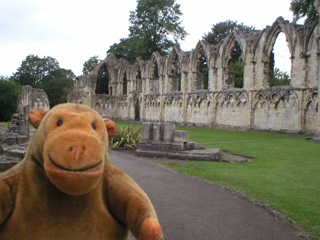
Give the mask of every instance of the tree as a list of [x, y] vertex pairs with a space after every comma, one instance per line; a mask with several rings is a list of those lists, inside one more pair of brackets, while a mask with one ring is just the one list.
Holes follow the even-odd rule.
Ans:
[[27, 85], [29, 85], [33, 87], [37, 87], [40, 85], [40, 81], [52, 71], [59, 69], [59, 62], [55, 59], [51, 57], [48, 57], [40, 58], [36, 55], [28, 55], [24, 61], [22, 61], [21, 65], [18, 69], [16, 73], [14, 74], [13, 79], [22, 86]]
[[149, 54], [149, 50], [145, 47], [143, 47], [144, 43], [144, 41], [147, 46], [147, 42], [143, 39], [133, 37], [129, 38], [124, 38], [120, 40], [120, 43], [116, 43], [112, 45], [108, 51], [108, 53], [112, 53], [118, 58], [123, 58], [127, 60], [131, 63], [133, 64], [137, 57], [140, 56], [144, 58], [145, 59], [147, 59], [149, 55], [152, 56]]
[[274, 81], [273, 86], [281, 86], [290, 85], [291, 81], [290, 76], [287, 72], [282, 72], [280, 69], [276, 68], [274, 70]]
[[182, 40], [186, 37], [187, 33], [181, 25], [180, 19], [181, 13], [179, 4], [175, 3], [175, 0], [137, 0], [137, 6], [135, 11], [131, 11], [129, 20], [131, 24], [129, 28], [129, 38], [121, 39], [121, 43], [112, 45], [108, 52], [119, 56], [120, 55], [126, 58], [132, 62], [132, 60], [139, 56], [146, 60], [150, 58], [153, 52], [158, 52], [161, 54], [165, 54], [173, 46], [178, 43], [178, 40]]
[[293, 13], [293, 22], [297, 22], [298, 20], [303, 18], [306, 17], [305, 21], [303, 22], [306, 24], [312, 24], [317, 21], [319, 16], [317, 11], [315, 7], [314, 6], [314, 0], [292, 0], [290, 4], [290, 9]]
[[97, 64], [99, 63], [98, 56], [94, 56], [92, 57], [83, 64], [83, 75], [87, 75], [92, 73]]
[[235, 62], [230, 64], [230, 72], [234, 74], [234, 87], [237, 88], [243, 88], [243, 79], [244, 69], [244, 65], [242, 61], [237, 61]]
[[[109, 93], [109, 82], [110, 78], [109, 77], [109, 73], [106, 65], [103, 65], [99, 70], [97, 77], [96, 88], [96, 94], [108, 94], [112, 95], [112, 92]], [[112, 91], [111, 89], [110, 91]]]
[[62, 103], [67, 102], [67, 94], [71, 92], [73, 87], [73, 81], [76, 77], [74, 73], [70, 70], [68, 70], [60, 68], [56, 70], [52, 71], [46, 76], [42, 79], [41, 84], [39, 87], [43, 89], [47, 94], [49, 99], [50, 105], [51, 108], [58, 104]]
[[11, 80], [7, 77], [0, 76], [0, 122], [5, 122], [10, 120], [12, 116], [15, 112], [17, 108], [17, 99], [19, 95], [21, 92], [21, 86], [15, 82], [16, 81]]
[[[248, 32], [255, 31], [255, 28], [252, 26], [250, 27], [243, 24], [243, 23], [239, 24], [231, 20], [226, 20], [228, 21], [218, 23], [213, 25], [210, 32], [209, 32], [203, 36], [203, 39], [212, 44], [217, 44], [230, 35], [234, 29], [238, 29], [242, 32]], [[244, 65], [241, 58], [242, 50], [237, 40], [231, 52], [231, 58], [229, 61], [229, 70], [231, 74], [235, 77], [234, 82], [234, 87], [239, 88], [243, 88], [243, 81]]]
[[209, 32], [203, 36], [203, 39], [212, 44], [217, 44], [227, 37], [234, 29], [238, 29], [241, 31], [246, 32], [250, 32], [255, 30], [256, 29], [252, 26], [250, 27], [243, 24], [244, 23], [238, 24], [238, 23], [231, 20], [227, 20], [227, 21], [218, 23], [213, 25], [212, 29], [211, 27], [211, 32]]

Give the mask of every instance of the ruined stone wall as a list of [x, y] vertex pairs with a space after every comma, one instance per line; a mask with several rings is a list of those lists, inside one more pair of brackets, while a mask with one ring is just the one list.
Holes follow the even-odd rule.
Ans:
[[[295, 132], [308, 132], [313, 133], [320, 125], [319, 100], [319, 53], [319, 27], [318, 22], [311, 26], [299, 25], [286, 21], [279, 16], [273, 24], [260, 31], [242, 32], [235, 30], [216, 46], [200, 40], [191, 52], [183, 52], [177, 45], [167, 56], [162, 56], [158, 53], [154, 53], [148, 61], [144, 61], [139, 56], [133, 65], [122, 59], [118, 59], [111, 54], [105, 60], [100, 62], [91, 75], [82, 76], [77, 79], [73, 92], [68, 96], [68, 101], [81, 103], [95, 108], [100, 114], [117, 119], [162, 122], [174, 122], [180, 125], [248, 130], [249, 129]], [[273, 47], [280, 32], [285, 34], [291, 56], [291, 83], [287, 86], [277, 87], [273, 86]], [[244, 65], [243, 88], [234, 88], [234, 77], [230, 70], [231, 53], [237, 43], [242, 51], [241, 59]], [[97, 75], [103, 66], [108, 73], [108, 94], [96, 94]], [[206, 76], [201, 71], [200, 64], [204, 57], [208, 67]], [[319, 9], [317, 0], [315, 6]]]
[[22, 86], [22, 91], [18, 98], [17, 103], [17, 109], [15, 114], [13, 114], [13, 117], [8, 126], [9, 130], [14, 133], [19, 134], [25, 135], [29, 137], [30, 129], [28, 116], [30, 112], [33, 108], [42, 108], [48, 110], [50, 108], [47, 94], [45, 92], [43, 89], [36, 89], [29, 86]]

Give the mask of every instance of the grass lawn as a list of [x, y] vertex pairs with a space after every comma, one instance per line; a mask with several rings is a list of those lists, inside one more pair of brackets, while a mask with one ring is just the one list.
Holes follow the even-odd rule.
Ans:
[[115, 122], [117, 126], [117, 128], [133, 127], [139, 128], [141, 127], [141, 123], [130, 122], [120, 121], [115, 121]]
[[[252, 197], [286, 215], [295, 221], [316, 239], [320, 239], [320, 145], [305, 140], [308, 135], [283, 134], [256, 132], [227, 131], [223, 130], [189, 128], [177, 127], [177, 130], [184, 130], [189, 131], [190, 136], [190, 140], [200, 143], [208, 148], [217, 147], [230, 152], [255, 158], [254, 162], [242, 163], [209, 162], [187, 161], [187, 164], [171, 163], [165, 163], [165, 165], [173, 170], [187, 174], [196, 176], [231, 188], [242, 192]], [[118, 127], [123, 127], [133, 123], [117, 122]]]
[[9, 122], [0, 122], [0, 126], [1, 125], [6, 128], [8, 128], [8, 126]]
[[210, 129], [178, 128], [180, 130], [188, 130], [190, 135], [190, 140], [203, 144], [206, 148], [217, 147], [233, 153], [249, 156], [255, 158], [254, 162], [242, 163], [204, 162], [188, 161], [188, 164], [171, 163], [167, 163], [166, 166], [176, 171], [197, 176], [242, 192], [258, 200], [263, 203], [268, 204], [278, 211], [283, 213], [294, 220], [310, 234], [314, 236], [316, 239], [320, 239], [320, 145], [305, 140], [306, 135], [281, 134], [250, 132], [227, 131]]

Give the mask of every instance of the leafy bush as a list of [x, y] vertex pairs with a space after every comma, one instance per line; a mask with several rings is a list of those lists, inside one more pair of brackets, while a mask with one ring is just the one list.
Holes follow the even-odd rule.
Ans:
[[121, 147], [123, 148], [136, 149], [138, 146], [138, 142], [140, 141], [141, 137], [141, 128], [137, 128], [134, 126], [127, 126], [129, 127], [119, 128], [117, 131], [117, 132], [111, 140], [110, 143], [111, 148]]

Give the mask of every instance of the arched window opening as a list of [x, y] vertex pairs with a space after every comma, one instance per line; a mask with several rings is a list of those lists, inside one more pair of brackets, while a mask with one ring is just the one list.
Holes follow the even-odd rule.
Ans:
[[209, 87], [209, 71], [207, 59], [205, 55], [204, 50], [202, 47], [199, 52], [198, 62], [198, 66], [197, 71], [198, 71], [197, 82], [197, 89], [199, 90], [204, 89], [208, 89]]
[[135, 115], [134, 120], [136, 121], [140, 121], [140, 102], [138, 99], [135, 104]]
[[96, 88], [95, 90], [96, 94], [109, 94], [109, 79], [110, 81], [108, 70], [106, 65], [104, 65], [100, 67], [97, 77]]
[[124, 72], [123, 81], [122, 86], [123, 84], [123, 92], [122, 92], [125, 96], [127, 93], [127, 76], [126, 72]]
[[286, 37], [284, 33], [281, 32], [277, 37], [270, 57], [271, 77], [270, 82], [270, 86], [281, 86], [290, 85], [291, 83], [291, 65], [290, 52], [288, 46], [288, 42], [286, 41]]
[[243, 88], [243, 87], [244, 65], [241, 57], [242, 55], [242, 50], [238, 42], [236, 40], [233, 48], [230, 54], [230, 58], [231, 57], [228, 63], [229, 69], [229, 77], [228, 84], [229, 86], [233, 86], [236, 88]]
[[157, 62], [155, 60], [153, 61], [152, 70], [153, 68], [152, 74], [152, 78], [155, 79], [159, 79], [159, 71]]
[[171, 83], [171, 91], [181, 91], [181, 78], [182, 76], [181, 71], [179, 58], [177, 53], [175, 53], [172, 58], [171, 67], [172, 68], [171, 71], [172, 78]]
[[141, 71], [139, 67], [136, 73], [136, 90], [141, 91], [142, 91], [142, 82]]
[[151, 72], [150, 87], [150, 92], [153, 93], [158, 93], [159, 91], [159, 71], [157, 62], [155, 58], [154, 58], [152, 62], [151, 68]]

